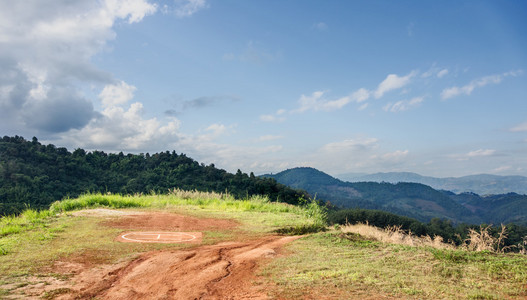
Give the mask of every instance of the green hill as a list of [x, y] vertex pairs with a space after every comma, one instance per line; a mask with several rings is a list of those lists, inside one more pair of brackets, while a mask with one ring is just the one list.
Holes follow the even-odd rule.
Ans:
[[153, 154], [137, 154], [107, 153], [100, 151], [88, 152], [80, 148], [70, 152], [65, 148], [41, 144], [35, 137], [30, 142], [19, 136], [0, 138], [0, 215], [17, 214], [29, 206], [36, 209], [49, 207], [50, 203], [65, 197], [74, 197], [87, 192], [95, 192], [121, 194], [155, 193], [165, 193], [174, 188], [203, 191], [226, 192], [238, 198], [243, 198], [253, 195], [267, 195], [271, 200], [292, 203], [296, 203], [301, 196], [308, 197], [304, 192], [295, 190], [278, 183], [273, 179], [255, 177], [252, 173], [248, 175], [239, 171], [235, 174], [216, 168], [213, 164], [206, 166], [182, 154], [167, 151]]
[[294, 168], [272, 175], [263, 175], [263, 177], [272, 178], [283, 184], [296, 188], [303, 189], [320, 199], [330, 201], [333, 205], [343, 208], [361, 208], [382, 210], [428, 222], [433, 218], [449, 219], [456, 222], [481, 223], [482, 218], [444, 193], [422, 184], [412, 183], [401, 183], [393, 184], [389, 183], [361, 182], [350, 183], [341, 181], [313, 168]]

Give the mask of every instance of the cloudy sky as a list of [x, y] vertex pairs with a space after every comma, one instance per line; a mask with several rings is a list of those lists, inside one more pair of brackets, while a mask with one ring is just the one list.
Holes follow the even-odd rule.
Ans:
[[172, 0], [109, 0], [87, 1], [55, 0], [0, 1], [0, 135], [18, 135], [65, 147], [72, 151], [77, 148], [110, 152], [153, 153], [167, 150], [185, 154], [201, 162], [232, 171], [238, 170], [260, 174], [300, 166], [312, 166], [328, 173], [408, 171], [442, 177], [486, 173], [505, 175], [527, 175], [527, 3], [523, 1], [436, 1]]

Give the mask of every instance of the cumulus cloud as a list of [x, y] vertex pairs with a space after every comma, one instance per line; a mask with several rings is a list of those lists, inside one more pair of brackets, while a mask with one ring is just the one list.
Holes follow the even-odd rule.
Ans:
[[110, 151], [129, 151], [133, 152], [144, 151], [154, 151], [165, 145], [166, 141], [176, 142], [181, 138], [178, 132], [181, 123], [175, 118], [163, 124], [157, 118], [145, 119], [143, 116], [143, 104], [136, 102], [130, 105], [127, 109], [118, 106], [114, 106], [106, 108], [96, 117], [91, 120], [87, 125], [80, 129], [71, 130], [69, 134], [61, 136], [61, 143], [87, 149], [104, 149]]
[[116, 36], [112, 28], [116, 22], [123, 21], [130, 24], [141, 21], [145, 16], [152, 14], [157, 10], [156, 6], [145, 0], [68, 1], [29, 0], [21, 1], [0, 2], [0, 67], [2, 71], [0, 78], [0, 108], [3, 122], [12, 122], [11, 126], [21, 133], [28, 132], [44, 132], [57, 133], [84, 127], [96, 114], [92, 104], [80, 91], [82, 85], [93, 84], [114, 85], [118, 84], [112, 75], [95, 67], [90, 60], [95, 54], [104, 49], [107, 42]]
[[417, 71], [413, 71], [406, 75], [401, 77], [395, 74], [389, 74], [378, 86], [374, 93], [375, 98], [381, 98], [385, 93], [396, 89], [400, 89], [410, 83], [412, 78], [417, 74]]
[[409, 100], [405, 100], [399, 101], [395, 103], [389, 103], [383, 107], [383, 110], [391, 112], [400, 112], [405, 111], [418, 106], [424, 101], [424, 97], [416, 97]]
[[456, 86], [444, 89], [441, 94], [441, 98], [444, 100], [455, 97], [461, 95], [470, 95], [476, 88], [480, 88], [490, 84], [499, 84], [504, 78], [512, 76], [513, 77], [521, 75], [524, 72], [520, 70], [518, 71], [512, 71], [496, 75], [486, 76], [472, 81], [468, 84], [460, 87]]
[[104, 107], [112, 106], [116, 106], [127, 103], [129, 101], [134, 97], [134, 92], [136, 91], [136, 87], [127, 84], [123, 81], [119, 82], [121, 83], [115, 84], [106, 85], [99, 95], [99, 97]]
[[227, 129], [227, 128], [225, 125], [221, 124], [213, 124], [209, 126], [205, 129], [205, 130], [212, 133], [213, 136], [219, 136], [225, 133]]

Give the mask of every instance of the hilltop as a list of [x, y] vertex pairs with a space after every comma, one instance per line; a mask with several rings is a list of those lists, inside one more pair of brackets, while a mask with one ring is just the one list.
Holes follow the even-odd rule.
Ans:
[[[384, 230], [365, 225], [320, 227], [324, 209], [313, 202], [302, 207], [270, 201], [262, 196], [239, 201], [225, 194], [180, 191], [165, 195], [128, 196], [93, 194], [54, 203], [49, 210], [37, 212], [28, 210], [17, 217], [3, 217], [0, 223], [0, 299], [157, 299], [165, 297], [176, 299], [389, 299], [522, 299], [527, 295], [525, 290], [527, 259], [523, 253], [504, 253], [493, 237], [490, 243], [476, 244], [477, 235], [458, 247], [442, 242], [440, 238], [410, 236], [397, 229]], [[279, 236], [278, 231], [311, 227], [318, 227], [318, 231], [298, 236]], [[200, 238], [162, 243], [159, 236], [173, 233]], [[149, 241], [122, 241], [132, 232], [138, 236], [150, 236]], [[485, 251], [475, 251], [477, 246], [485, 246]]]

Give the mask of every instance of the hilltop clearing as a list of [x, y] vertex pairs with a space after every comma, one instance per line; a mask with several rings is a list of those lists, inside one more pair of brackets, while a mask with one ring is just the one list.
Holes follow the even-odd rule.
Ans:
[[[55, 203], [49, 211], [37, 212], [28, 211], [15, 218], [2, 218], [0, 240], [0, 298], [11, 299], [356, 299], [523, 299], [527, 296], [527, 257], [521, 254], [503, 253], [487, 250], [480, 252], [468, 251], [427, 238], [433, 243], [418, 243], [416, 238], [406, 238], [411, 244], [394, 244], [392, 240], [377, 239], [366, 233], [354, 233], [349, 226], [326, 228], [324, 208], [311, 201], [301, 206], [270, 202], [262, 197], [240, 200], [218, 194], [181, 192], [177, 194], [140, 196], [88, 195]], [[170, 232], [201, 234], [198, 240], [173, 243], [157, 243], [151, 242]], [[143, 242], [121, 242], [119, 238], [129, 232], [154, 236]], [[297, 232], [303, 234], [295, 236], [277, 235], [276, 232]]]
[[[262, 287], [254, 286], [250, 283], [256, 278], [253, 274], [259, 260], [276, 256], [279, 248], [286, 243], [298, 238], [274, 236], [248, 237], [241, 233], [246, 238], [240, 236], [234, 237], [234, 241], [222, 242], [217, 244], [178, 249], [171, 248], [145, 252], [132, 259], [115, 264], [101, 263], [105, 255], [95, 249], [81, 251], [57, 260], [46, 270], [56, 278], [48, 278], [46, 284], [40, 284], [45, 278], [39, 278], [39, 282], [31, 282], [16, 291], [29, 298], [45, 295], [54, 296], [60, 299], [221, 299], [230, 297], [234, 299], [254, 298], [265, 298], [266, 294]], [[105, 212], [101, 217], [105, 218], [104, 226], [121, 229], [158, 231], [171, 230], [187, 231], [234, 230], [238, 225], [235, 221], [209, 218], [205, 219], [163, 212], [154, 212], [142, 213], [132, 212], [130, 216], [125, 212], [119, 217], [108, 217], [109, 213]], [[96, 216], [98, 212], [85, 211], [85, 214]]]

